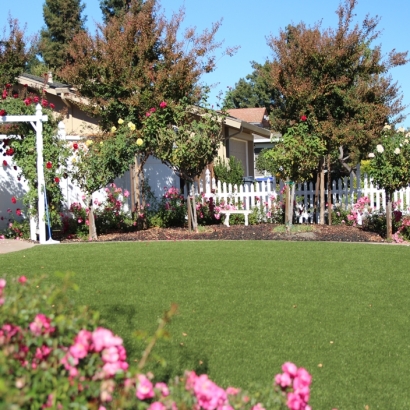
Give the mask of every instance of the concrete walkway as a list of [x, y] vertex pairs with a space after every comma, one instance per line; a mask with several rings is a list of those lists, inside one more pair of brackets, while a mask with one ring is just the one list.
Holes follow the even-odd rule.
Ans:
[[0, 254], [8, 253], [28, 249], [37, 245], [37, 244], [31, 242], [20, 240], [4, 239], [0, 239]]

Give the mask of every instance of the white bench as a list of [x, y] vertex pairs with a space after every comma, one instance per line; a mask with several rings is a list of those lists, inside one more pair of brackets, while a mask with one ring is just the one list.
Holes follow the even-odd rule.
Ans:
[[245, 226], [248, 226], [248, 216], [253, 212], [249, 210], [222, 210], [221, 209], [220, 214], [225, 214], [225, 218], [224, 225], [228, 227], [230, 227], [229, 222], [229, 218], [231, 214], [243, 214], [245, 218]]

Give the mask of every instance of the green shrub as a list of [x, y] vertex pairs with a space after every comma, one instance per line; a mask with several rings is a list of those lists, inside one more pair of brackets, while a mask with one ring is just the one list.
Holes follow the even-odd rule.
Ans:
[[241, 185], [243, 182], [244, 170], [240, 161], [233, 156], [229, 158], [225, 159], [218, 157], [214, 164], [214, 172], [217, 180], [224, 183], [235, 185]]

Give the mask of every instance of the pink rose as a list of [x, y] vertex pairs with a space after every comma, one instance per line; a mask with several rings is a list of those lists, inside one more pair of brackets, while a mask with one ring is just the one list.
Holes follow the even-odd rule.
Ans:
[[136, 393], [136, 397], [140, 400], [145, 400], [154, 397], [154, 393], [153, 386], [151, 382], [145, 375], [141, 374], [140, 374], [136, 377], [138, 377], [138, 383]]

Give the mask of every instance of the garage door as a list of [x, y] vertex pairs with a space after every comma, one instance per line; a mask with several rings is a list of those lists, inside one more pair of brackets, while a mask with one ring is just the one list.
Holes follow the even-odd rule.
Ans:
[[247, 153], [247, 142], [245, 141], [240, 140], [232, 138], [229, 141], [229, 156], [233, 156], [239, 160], [242, 164], [244, 171], [245, 176], [249, 175], [248, 174]]

